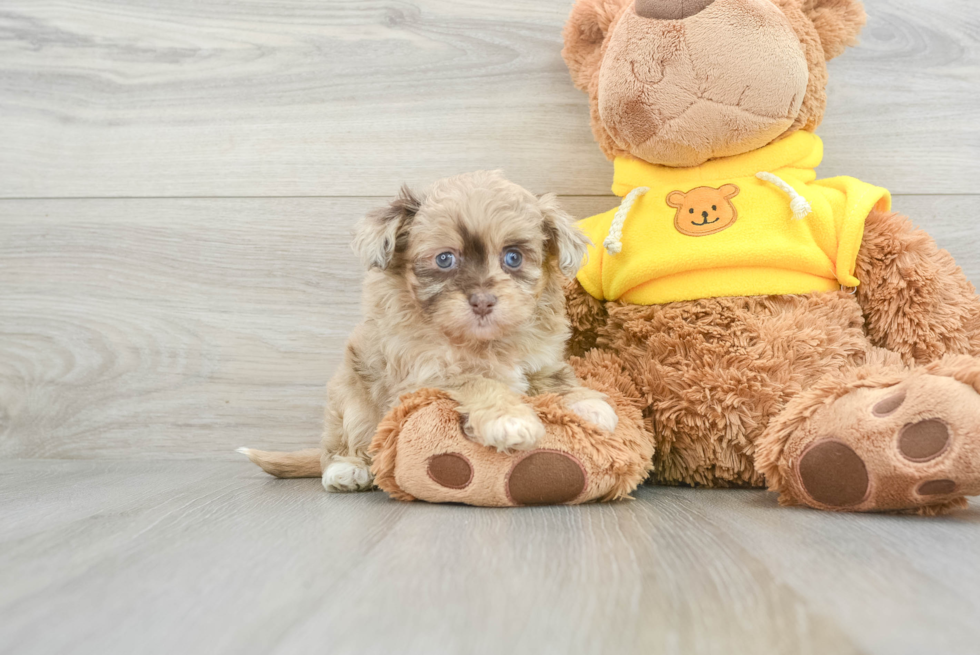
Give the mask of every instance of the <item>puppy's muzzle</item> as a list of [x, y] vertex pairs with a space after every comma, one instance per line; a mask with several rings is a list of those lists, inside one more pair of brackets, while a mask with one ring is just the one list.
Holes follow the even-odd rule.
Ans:
[[469, 303], [474, 314], [482, 318], [491, 314], [497, 302], [496, 296], [486, 293], [474, 293], [469, 296]]

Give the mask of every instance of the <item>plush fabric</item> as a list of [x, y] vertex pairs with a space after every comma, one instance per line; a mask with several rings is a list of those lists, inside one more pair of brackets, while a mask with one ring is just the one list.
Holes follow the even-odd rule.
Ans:
[[[607, 158], [630, 156], [673, 166], [694, 166], [713, 158], [748, 152], [801, 129], [812, 130], [818, 126], [826, 104], [827, 58], [818, 29], [799, 0], [719, 0], [684, 21], [649, 20], [637, 15], [628, 0], [578, 1], [564, 30], [565, 47], [562, 53], [577, 86], [589, 94], [593, 133]], [[838, 50], [854, 40], [864, 12], [844, 22], [857, 26], [852, 37], [842, 28], [829, 35]]]
[[[724, 115], [700, 116], [695, 130], [672, 130], [660, 155], [650, 152], [656, 144], [647, 144], [643, 153], [617, 129], [616, 122], [604, 119], [600, 110], [600, 64], [619, 60], [607, 54], [613, 40], [605, 38], [620, 29], [620, 23], [629, 23], [633, 42], [644, 48], [642, 36], [665, 28], [656, 21], [633, 21], [632, 0], [578, 0], [565, 26], [563, 55], [577, 87], [589, 94], [592, 129], [598, 144], [609, 159], [634, 155], [653, 162], [679, 166], [695, 165], [713, 157], [746, 152], [799, 130], [813, 131], [820, 124], [826, 107], [827, 61], [843, 53], [846, 47], [854, 44], [867, 18], [860, 2], [853, 0], [719, 0], [686, 21], [671, 21], [665, 26], [678, 35], [673, 49], [662, 48], [638, 70], [666, 70], [674, 65], [687, 67], [686, 80], [693, 74], [699, 84], [693, 90], [678, 94], [687, 109], [699, 95], [710, 101], [721, 98], [727, 109]], [[802, 91], [783, 107], [776, 101], [782, 98], [769, 88], [789, 89], [787, 68], [800, 51], [806, 68]], [[636, 116], [649, 114], [649, 104], [638, 100], [622, 111], [625, 123], [643, 128]], [[621, 82], [607, 81], [606, 85], [622, 87], [623, 91], [640, 88], [650, 79], [631, 75]], [[696, 19], [707, 39], [698, 50], [687, 37]], [[744, 99], [726, 93], [745, 77], [752, 93]], [[768, 30], [755, 34], [751, 29], [760, 14], [765, 16]], [[664, 88], [655, 99], [671, 106], [672, 89]], [[703, 51], [716, 54], [716, 60], [701, 59]], [[705, 148], [708, 139], [726, 147]], [[777, 117], [784, 110], [788, 119], [784, 126]], [[775, 65], [772, 57], [788, 57]], [[617, 110], [607, 106], [607, 116]], [[785, 45], [786, 52], [773, 49]]]
[[[617, 159], [613, 189], [621, 197], [640, 186], [650, 188], [635, 203], [621, 230], [622, 251], [611, 255], [603, 246], [617, 209], [582, 221], [579, 225], [595, 244], [577, 278], [594, 298], [646, 305], [715, 297], [810, 293], [860, 285], [854, 273], [866, 217], [872, 209], [889, 210], [891, 197], [886, 190], [846, 177], [817, 181], [815, 169], [822, 157], [823, 143], [812, 133], [800, 132], [784, 140], [744, 155], [711, 161], [699, 167], [679, 169], [653, 165], [634, 159]], [[759, 172], [769, 172], [793, 187], [812, 209], [804, 219], [794, 219], [790, 195], [772, 183], [755, 177]]]
[[864, 332], [861, 311], [852, 297], [841, 291], [810, 295], [713, 299], [648, 306], [606, 302], [607, 315], [596, 328], [596, 345], [575, 367], [584, 372], [596, 365], [605, 369], [618, 365], [630, 378], [656, 441], [653, 478], [657, 483], [714, 486], [763, 486], [765, 481], [754, 465], [755, 445], [773, 416], [780, 414], [793, 397], [831, 371], [859, 366], [866, 362], [870, 345]]
[[405, 397], [400, 405], [384, 419], [371, 445], [376, 485], [398, 500], [422, 499], [431, 502], [452, 502], [495, 507], [544, 504], [573, 504], [624, 499], [646, 478], [652, 465], [653, 441], [643, 425], [641, 413], [617, 387], [616, 381], [598, 369], [589, 371], [583, 382], [607, 394], [621, 419], [614, 434], [604, 432], [568, 410], [559, 396], [548, 394], [527, 399], [545, 424], [548, 432], [533, 451], [506, 453], [475, 444], [464, 435], [455, 403], [445, 393], [427, 389]]
[[[677, 166], [694, 166], [712, 157], [728, 156], [766, 145], [790, 128], [802, 104], [808, 79], [806, 58], [783, 14], [772, 4], [744, 7], [741, 2], [716, 2], [684, 21], [650, 20], [628, 10], [611, 36], [598, 81], [598, 110], [602, 121], [619, 147], [640, 159], [667, 162]], [[757, 56], [761, 50], [770, 54], [762, 60]], [[656, 38], [644, 38], [653, 31]]]
[[[717, 487], [766, 486], [781, 494], [781, 503], [851, 511], [914, 511], [931, 515], [963, 506], [961, 494], [974, 492], [980, 469], [971, 467], [980, 449], [977, 428], [971, 427], [969, 415], [980, 417], [980, 394], [960, 387], [956, 404], [936, 402], [947, 390], [942, 381], [920, 391], [919, 408], [930, 408], [929, 416], [960, 427], [958, 462], [944, 458], [926, 467], [907, 462], [901, 484], [856, 506], [832, 507], [809, 500], [796, 474], [799, 457], [811, 442], [828, 436], [831, 422], [809, 423], [814, 408], [835, 401], [858, 387], [848, 381], [854, 380], [884, 396], [886, 389], [927, 375], [969, 382], [976, 391], [980, 361], [965, 354], [975, 354], [980, 332], [976, 318], [980, 303], [965, 276], [923, 231], [914, 229], [907, 219], [893, 213], [871, 211], [856, 267], [859, 273], [873, 268], [882, 279], [898, 280], [906, 268], [929, 271], [928, 282], [912, 279], [911, 289], [879, 295], [864, 294], [875, 301], [866, 305], [861, 295], [842, 291], [796, 295], [716, 298], [649, 306], [596, 301], [575, 281], [566, 287], [577, 371], [584, 375], [593, 365], [607, 372], [618, 367], [630, 380], [655, 442], [653, 482]], [[842, 428], [843, 419], [833, 419], [834, 435], [844, 435], [860, 454], [872, 482], [897, 463], [904, 463], [895, 447], [899, 427], [890, 422], [869, 435], [854, 427]], [[910, 317], [890, 342], [904, 345], [898, 350], [884, 350], [866, 326], [903, 316], [904, 307], [924, 321], [923, 329], [915, 331]], [[914, 352], [928, 349], [961, 354], [957, 368], [934, 362], [924, 368], [915, 366]], [[921, 485], [943, 479], [956, 480], [955, 491], [944, 496], [919, 496], [913, 492]], [[939, 322], [931, 326], [917, 310], [935, 307], [940, 301], [952, 308], [938, 313]], [[902, 426], [926, 415], [899, 414], [896, 418]], [[847, 399], [843, 402], [868, 410], [875, 403]], [[863, 438], [879, 450], [857, 448]], [[847, 417], [855, 410], [834, 410]], [[783, 448], [796, 435], [791, 448]]]
[[[759, 441], [757, 463], [772, 489], [779, 492], [782, 505], [810, 505], [837, 511], [900, 511], [924, 508], [926, 515], [966, 506], [962, 496], [980, 494], [980, 359], [954, 355], [913, 371], [897, 364], [878, 364], [830, 373], [796, 398]], [[807, 462], [827, 456], [829, 470], [820, 478], [819, 465]], [[817, 467], [807, 474], [806, 466]]]
[[938, 247], [926, 232], [915, 229], [910, 220], [898, 214], [873, 212], [866, 223], [866, 237], [857, 261], [856, 274], [863, 282], [855, 294], [866, 320], [865, 328], [872, 343], [899, 354], [907, 364], [927, 364], [950, 354], [969, 354], [980, 357], [980, 308], [974, 287], [963, 274], [951, 255]]

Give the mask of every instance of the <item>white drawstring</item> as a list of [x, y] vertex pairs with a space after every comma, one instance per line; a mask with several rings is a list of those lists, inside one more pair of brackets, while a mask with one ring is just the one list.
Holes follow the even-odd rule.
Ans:
[[788, 195], [791, 199], [791, 207], [795, 219], [802, 220], [812, 213], [812, 208], [809, 202], [784, 180], [771, 173], [765, 172], [758, 172], [756, 177], [777, 187]]
[[611, 255], [615, 255], [621, 252], [622, 248], [622, 233], [624, 224], [629, 213], [637, 198], [650, 190], [649, 187], [637, 187], [628, 193], [624, 198], [620, 206], [615, 215], [609, 230], [609, 233], [603, 244], [607, 252]]

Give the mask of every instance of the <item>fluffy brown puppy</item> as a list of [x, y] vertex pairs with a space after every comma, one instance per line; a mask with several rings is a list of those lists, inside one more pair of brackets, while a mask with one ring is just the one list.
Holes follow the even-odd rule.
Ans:
[[589, 242], [550, 194], [539, 198], [495, 172], [477, 172], [441, 180], [422, 196], [405, 188], [390, 205], [366, 215], [357, 230], [353, 246], [368, 269], [363, 288], [364, 320], [348, 341], [344, 362], [329, 384], [322, 448], [290, 453], [266, 453], [245, 448], [240, 450], [266, 471], [279, 477], [311, 477], [321, 475], [327, 491], [357, 491], [373, 486], [368, 448], [380, 422], [402, 395], [425, 388], [442, 389], [458, 402], [467, 435], [478, 443], [501, 450], [533, 448], [545, 431], [542, 423], [520, 394], [560, 393], [574, 412], [612, 432], [619, 419], [602, 394], [582, 387], [563, 356], [570, 331], [564, 308], [563, 281], [577, 272]]

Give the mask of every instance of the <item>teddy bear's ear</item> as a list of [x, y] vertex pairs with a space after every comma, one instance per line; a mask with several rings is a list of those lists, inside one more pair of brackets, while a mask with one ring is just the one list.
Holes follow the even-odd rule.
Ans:
[[739, 187], [733, 184], [725, 184], [718, 190], [723, 194], [726, 199], [730, 200], [734, 198], [739, 195], [740, 191]]
[[679, 208], [683, 206], [684, 201], [686, 197], [686, 194], [680, 191], [675, 191], [670, 193], [667, 197], [666, 201], [669, 206], [675, 208]]
[[858, 35], [865, 24], [867, 17], [862, 3], [858, 0], [803, 0], [803, 9], [815, 26], [820, 37], [825, 56], [828, 61], [842, 54], [848, 46], [856, 45]]
[[589, 81], [601, 63], [601, 48], [612, 24], [632, 0], [577, 0], [563, 31], [564, 43], [562, 55], [570, 71], [574, 83], [580, 90], [587, 91]]

